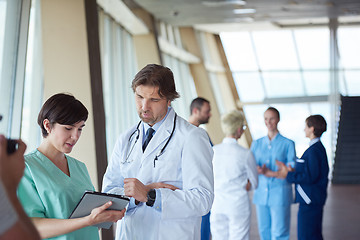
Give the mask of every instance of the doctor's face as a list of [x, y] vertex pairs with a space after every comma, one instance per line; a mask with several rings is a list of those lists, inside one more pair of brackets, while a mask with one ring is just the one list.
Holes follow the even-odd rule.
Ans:
[[162, 120], [165, 116], [167, 112], [168, 106], [170, 106], [170, 101], [165, 98], [160, 96], [158, 92], [159, 91], [159, 87], [144, 85], [138, 85], [135, 90], [135, 98], [136, 106], [138, 114], [142, 121], [152, 126], [156, 123]]

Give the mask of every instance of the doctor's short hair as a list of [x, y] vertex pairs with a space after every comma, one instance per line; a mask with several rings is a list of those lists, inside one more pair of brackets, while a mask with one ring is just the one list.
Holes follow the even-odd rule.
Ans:
[[138, 86], [143, 85], [156, 87], [160, 87], [158, 92], [161, 97], [165, 97], [168, 100], [172, 101], [175, 99], [180, 97], [179, 93], [176, 90], [174, 78], [172, 71], [168, 68], [160, 65], [154, 64], [148, 64], [142, 69], [137, 73], [132, 82], [132, 88], [134, 92]]
[[234, 135], [237, 132], [238, 128], [243, 128], [243, 127], [245, 123], [245, 117], [242, 111], [236, 110], [234, 110], [222, 116], [221, 120], [221, 124], [222, 130], [226, 136], [230, 135]]
[[63, 93], [59, 93], [52, 96], [44, 103], [39, 113], [37, 122], [40, 127], [42, 132], [42, 136], [45, 138], [49, 135], [43, 124], [44, 119], [48, 119], [49, 120], [51, 127], [56, 123], [63, 125], [72, 125], [78, 122], [82, 121], [86, 121], [88, 117], [88, 111], [84, 105], [72, 95]]
[[312, 127], [314, 127], [314, 135], [317, 137], [321, 137], [321, 136], [327, 129], [327, 124], [325, 119], [320, 115], [311, 115], [307, 118], [306, 119], [306, 123], [309, 128]]
[[204, 103], [206, 103], [210, 104], [210, 103], [207, 99], [200, 97], [196, 97], [198, 98], [193, 99], [190, 105], [190, 115], [192, 115], [193, 110], [196, 109], [201, 110], [201, 106], [202, 107]]

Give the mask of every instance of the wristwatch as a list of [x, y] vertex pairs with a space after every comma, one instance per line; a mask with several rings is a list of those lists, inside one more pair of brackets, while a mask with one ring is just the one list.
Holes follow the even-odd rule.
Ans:
[[156, 197], [156, 193], [155, 189], [150, 189], [147, 194], [147, 200], [146, 205], [152, 207], [154, 205]]

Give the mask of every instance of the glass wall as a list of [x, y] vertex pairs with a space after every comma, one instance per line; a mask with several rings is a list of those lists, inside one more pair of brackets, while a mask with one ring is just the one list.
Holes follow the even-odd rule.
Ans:
[[135, 105], [133, 92], [131, 88], [131, 83], [136, 73], [137, 68], [136, 63], [135, 53], [132, 36], [113, 19], [101, 9], [99, 9], [99, 22], [100, 44], [103, 84], [103, 91], [105, 108], [106, 124], [106, 132], [108, 157], [110, 157], [118, 136], [127, 129], [138, 122], [138, 118]]
[[340, 59], [340, 92], [345, 96], [360, 96], [360, 48], [359, 44], [360, 40], [360, 27], [349, 27], [341, 26], [338, 31], [338, 43]]
[[222, 67], [222, 63], [219, 61], [220, 57], [216, 51], [217, 47], [214, 42], [214, 38], [212, 34], [206, 33], [201, 31], [197, 31], [197, 37], [200, 44], [199, 44], [206, 70], [207, 70], [209, 79], [210, 80], [211, 88], [215, 98], [217, 107], [219, 111], [220, 115], [221, 115], [229, 111], [229, 108], [224, 103], [223, 99], [225, 94], [222, 90], [220, 82], [223, 79], [219, 76], [225, 73], [225, 69]]
[[190, 72], [189, 67], [186, 63], [183, 62], [178, 59], [164, 53], [162, 55], [163, 64], [168, 67], [172, 70], [174, 75], [176, 88], [180, 95], [180, 99], [175, 99], [172, 103], [172, 107], [174, 108], [178, 115], [186, 119], [190, 116], [190, 106], [191, 102], [196, 96], [196, 92], [192, 76]]
[[[169, 67], [173, 71], [175, 82], [176, 88], [180, 95], [180, 98], [175, 100], [172, 104], [172, 106], [175, 110], [179, 116], [183, 117], [184, 119], [188, 119], [190, 112], [190, 105], [192, 100], [197, 97], [195, 88], [194, 81], [190, 72], [189, 66], [187, 62], [183, 59], [178, 58], [175, 53], [173, 56], [170, 52], [165, 51], [160, 44], [160, 48], [162, 56], [162, 65]], [[159, 38], [166, 42], [174, 48], [180, 51], [183, 51], [183, 49], [179, 31], [178, 27], [173, 27], [164, 23], [159, 22]]]
[[30, 0], [0, 0], [0, 103], [0, 115], [2, 115], [2, 120], [0, 124], [0, 133], [1, 133], [13, 138], [19, 138], [21, 129], [22, 105], [23, 100], [24, 82], [26, 55], [29, 16], [30, 8]]
[[[308, 146], [308, 142], [303, 131], [306, 117], [312, 114], [322, 114], [327, 121], [329, 126], [322, 139], [328, 153], [329, 160], [333, 158], [333, 150], [331, 144], [332, 129], [330, 127], [331, 118], [330, 113], [331, 104], [328, 99], [330, 92], [330, 32], [328, 27], [321, 27], [317, 28], [276, 30], [278, 31], [248, 31], [220, 34], [241, 101], [244, 105], [244, 109], [253, 138], [256, 139], [265, 135], [267, 131], [263, 121], [263, 114], [269, 105], [277, 107], [282, 117], [278, 128], [283, 135], [295, 141], [297, 155], [299, 158]], [[360, 84], [354, 79], [358, 79], [356, 74], [360, 73], [358, 64], [359, 48], [358, 44], [360, 33], [359, 28], [350, 30], [340, 28], [338, 32], [339, 48], [343, 70], [340, 84], [342, 95], [360, 95]], [[351, 91], [346, 86], [352, 85]]]
[[43, 69], [42, 52], [41, 15], [40, 0], [32, 0], [29, 23], [28, 45], [27, 49], [24, 93], [21, 128], [21, 138], [27, 145], [27, 152], [31, 151], [39, 146], [42, 138], [41, 135], [41, 131], [37, 123], [37, 117], [43, 102]]

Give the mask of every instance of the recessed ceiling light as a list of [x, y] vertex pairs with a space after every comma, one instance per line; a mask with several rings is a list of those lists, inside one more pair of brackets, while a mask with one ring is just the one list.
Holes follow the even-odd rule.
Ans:
[[235, 23], [248, 23], [256, 21], [253, 19], [255, 18], [249, 17], [239, 17], [237, 18], [226, 18], [225, 17], [224, 22], [232, 24]]
[[256, 9], [235, 9], [234, 8], [233, 13], [238, 14], [251, 14], [256, 12]]
[[211, 7], [215, 7], [227, 5], [240, 5], [242, 6], [246, 4], [246, 1], [242, 0], [203, 0], [202, 3], [204, 5]]

